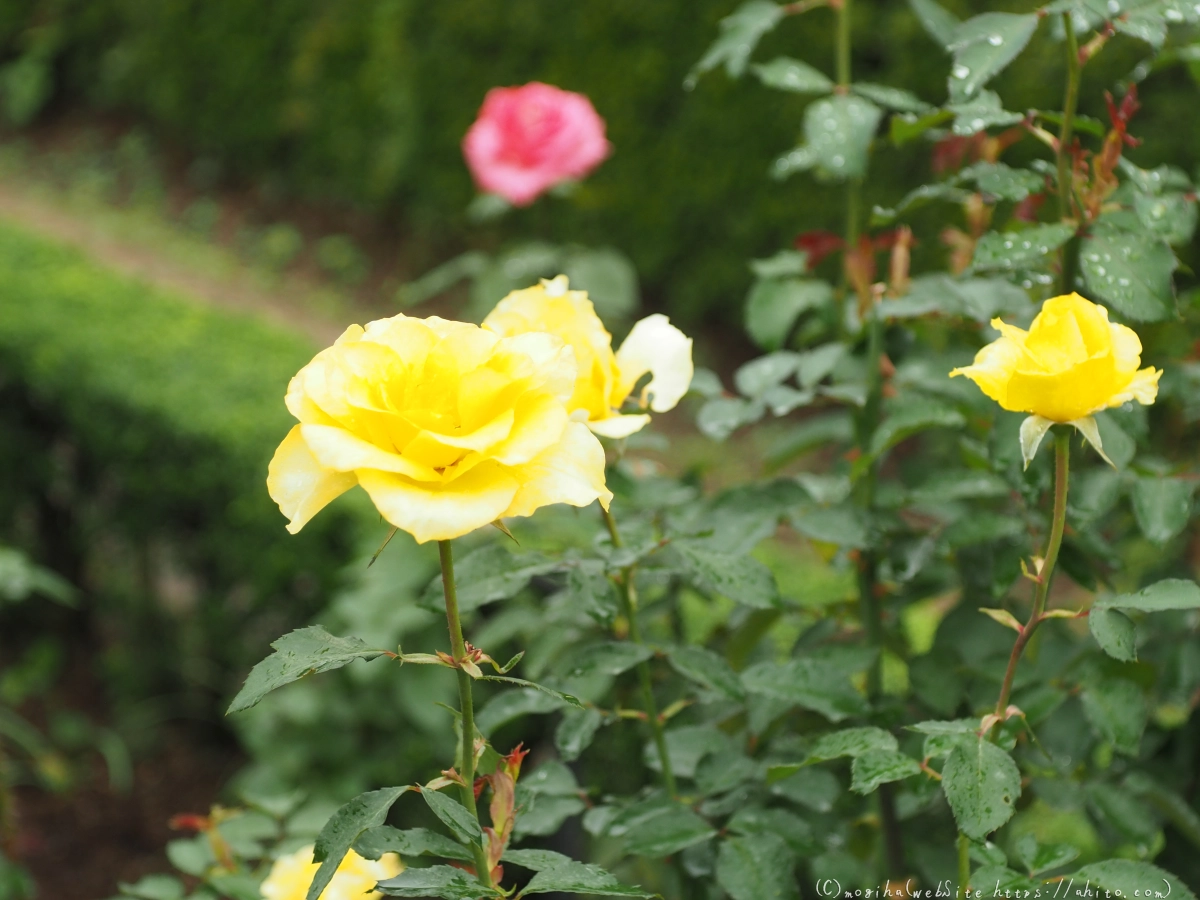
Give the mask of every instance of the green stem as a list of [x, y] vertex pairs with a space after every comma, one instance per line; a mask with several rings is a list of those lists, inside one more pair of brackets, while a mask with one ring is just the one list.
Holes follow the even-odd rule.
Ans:
[[[1049, 591], [1064, 533], [1069, 476], [1069, 454], [1070, 432], [1065, 428], [1059, 428], [1055, 434], [1055, 452], [1056, 460], [1055, 491], [1051, 530], [1043, 564], [1038, 579], [1033, 606], [1029, 619], [1019, 634], [1011, 652], [995, 712], [1002, 722], [1009, 702], [1016, 668], [1024, 649], [1043, 619]], [[992, 731], [993, 740], [998, 733], [1001, 722], [997, 722]]]
[[[474, 788], [475, 774], [474, 738], [475, 732], [471, 677], [460, 665], [456, 670], [459, 692], [461, 716], [461, 774], [463, 782], [460, 791], [462, 804], [475, 820], [479, 820]], [[466, 657], [466, 647], [463, 635], [458, 606], [451, 541], [441, 540], [439, 546], [446, 611], [453, 658], [458, 662]], [[488, 887], [492, 886], [491, 875], [483, 845], [473, 841], [472, 846], [478, 879]]]
[[[661, 767], [664, 786], [671, 797], [677, 796], [676, 784], [667, 747], [663, 723], [660, 719], [654, 697], [649, 663], [643, 660], [636, 667], [642, 694], [644, 710], [648, 718]], [[630, 565], [622, 571], [622, 588], [620, 592], [623, 612], [629, 622], [629, 640], [641, 646], [643, 642], [637, 616], [638, 600], [636, 590], [636, 565]], [[623, 544], [614, 518], [610, 510], [602, 508], [603, 517], [614, 547], [621, 548]]]
[[835, 6], [837, 14], [836, 53], [836, 72], [838, 85], [844, 88], [849, 86], [851, 82], [851, 27], [850, 14], [851, 0], [841, 0]]
[[[1057, 163], [1057, 182], [1060, 220], [1066, 220], [1072, 217], [1071, 203], [1073, 172], [1070, 152], [1079, 93], [1081, 68], [1078, 45], [1070, 13], [1063, 13], [1063, 22], [1066, 35], [1067, 84], [1065, 91], [1063, 117], [1058, 140]], [[1074, 258], [1077, 254], [1077, 247], [1072, 241], [1062, 249], [1060, 260], [1060, 293], [1070, 292], [1074, 278]]]
[[959, 892], [957, 896], [962, 897], [969, 886], [970, 878], [969, 838], [965, 834], [959, 833], [957, 842], [958, 878]]

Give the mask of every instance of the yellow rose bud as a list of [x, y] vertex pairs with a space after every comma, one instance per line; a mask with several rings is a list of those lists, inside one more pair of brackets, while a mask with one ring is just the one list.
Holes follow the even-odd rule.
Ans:
[[386, 520], [422, 541], [452, 539], [506, 516], [525, 516], [542, 506], [557, 503], [585, 506], [597, 499], [606, 507], [612, 495], [604, 485], [604, 449], [584, 425], [569, 420], [567, 404], [577, 377], [573, 350], [551, 334], [531, 333], [505, 338], [471, 324], [398, 316], [348, 328], [333, 346], [321, 352], [292, 379], [286, 397], [287, 408], [299, 421], [279, 446], [269, 467], [268, 488], [295, 533], [324, 506], [356, 484], [362, 486]]
[[[385, 854], [377, 861], [366, 860], [351, 849], [344, 858], [329, 884], [321, 894], [319, 900], [368, 900], [384, 896], [372, 890], [376, 883], [397, 876], [404, 868], [398, 856], [392, 853]], [[269, 875], [259, 888], [264, 900], [303, 900], [319, 865], [312, 861], [313, 849], [311, 845], [276, 860]]]
[[1161, 371], [1150, 367], [1139, 369], [1141, 348], [1139, 337], [1126, 326], [1110, 323], [1106, 309], [1074, 293], [1047, 299], [1028, 332], [995, 319], [991, 323], [1003, 336], [979, 350], [973, 365], [951, 371], [950, 376], [966, 375], [1005, 410], [1030, 413], [1053, 423], [1074, 423], [1106, 408], [1118, 406], [1133, 399], [1146, 406], [1155, 402]]
[[649, 372], [652, 377], [637, 399], [638, 406], [658, 412], [671, 410], [687, 391], [693, 377], [692, 342], [659, 313], [638, 321], [618, 351], [614, 355], [611, 334], [605, 329], [585, 291], [569, 291], [567, 277], [562, 275], [527, 289], [515, 291], [506, 296], [484, 320], [483, 327], [505, 337], [540, 330], [557, 336], [573, 348], [579, 367], [569, 405], [573, 419], [585, 422], [594, 433], [613, 438], [625, 437], [641, 429], [651, 418], [645, 414], [623, 415], [619, 412], [640, 379]]

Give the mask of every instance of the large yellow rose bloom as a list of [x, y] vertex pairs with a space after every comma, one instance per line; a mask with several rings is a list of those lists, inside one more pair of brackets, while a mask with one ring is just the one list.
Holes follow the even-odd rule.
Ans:
[[1074, 423], [1102, 410], [1133, 400], [1147, 406], [1155, 401], [1161, 371], [1150, 367], [1140, 369], [1141, 342], [1130, 328], [1109, 322], [1107, 310], [1074, 293], [1047, 300], [1027, 331], [994, 319], [991, 323], [1003, 336], [979, 350], [973, 365], [951, 371], [951, 376], [966, 375], [1005, 410], [1031, 413], [1053, 423]]
[[321, 352], [292, 379], [286, 395], [287, 408], [299, 421], [279, 446], [269, 467], [268, 488], [295, 533], [324, 506], [357, 483], [364, 488], [384, 518], [421, 542], [455, 538], [503, 517], [528, 515], [541, 506], [558, 503], [584, 507], [597, 499], [606, 507], [612, 495], [604, 485], [604, 449], [583, 424], [570, 421], [566, 404], [577, 378], [573, 351], [558, 338], [539, 332], [504, 338], [471, 324], [400, 316], [349, 327], [333, 346]]
[[568, 407], [574, 420], [585, 422], [594, 433], [611, 438], [623, 438], [641, 429], [651, 418], [646, 414], [624, 414], [619, 413], [640, 379], [649, 372], [652, 377], [637, 399], [638, 406], [662, 413], [673, 408], [687, 391], [693, 377], [692, 342], [663, 315], [655, 314], [637, 322], [616, 354], [612, 348], [612, 336], [603, 325], [585, 291], [569, 290], [566, 276], [561, 275], [530, 288], [512, 292], [501, 301], [482, 323], [484, 328], [505, 337], [531, 332], [546, 332], [557, 336], [573, 348], [579, 367]]
[[[404, 869], [397, 854], [385, 854], [377, 861], [366, 860], [351, 849], [346, 855], [329, 884], [320, 896], [320, 900], [370, 900], [384, 896], [372, 890], [377, 882], [394, 877]], [[304, 900], [306, 894], [319, 865], [312, 861], [313, 849], [311, 845], [276, 860], [269, 875], [259, 888], [264, 900]]]

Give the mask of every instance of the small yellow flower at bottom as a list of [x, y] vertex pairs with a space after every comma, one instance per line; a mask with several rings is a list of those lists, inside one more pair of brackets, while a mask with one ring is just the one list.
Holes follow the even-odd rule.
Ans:
[[[320, 896], [320, 900], [372, 900], [383, 895], [372, 890], [376, 883], [397, 876], [405, 868], [396, 854], [384, 854], [379, 861], [366, 860], [351, 849], [346, 855], [329, 884]], [[276, 860], [269, 875], [260, 887], [260, 891], [265, 900], [304, 900], [306, 894], [319, 865], [312, 861], [313, 848], [311, 845]]]

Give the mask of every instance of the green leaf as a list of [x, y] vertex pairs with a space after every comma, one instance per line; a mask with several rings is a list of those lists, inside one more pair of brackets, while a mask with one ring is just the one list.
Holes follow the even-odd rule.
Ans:
[[955, 38], [955, 32], [960, 23], [957, 18], [934, 0], [908, 0], [909, 4], [921, 25], [930, 36], [944, 48], [949, 50]]
[[1139, 193], [1134, 196], [1133, 208], [1140, 222], [1152, 233], [1160, 237], [1172, 246], [1184, 246], [1190, 241], [1195, 231], [1197, 222], [1197, 206], [1196, 201], [1181, 193], [1170, 193], [1159, 196], [1155, 196]]
[[604, 626], [610, 626], [619, 611], [619, 602], [614, 585], [607, 575], [602, 560], [583, 560], [570, 569], [567, 580], [567, 591], [571, 606], [583, 610], [598, 623]]
[[609, 824], [607, 832], [611, 837], [622, 839], [626, 852], [636, 855], [657, 858], [668, 856], [694, 844], [707, 840], [716, 834], [715, 829], [704, 819], [687, 806], [660, 793], [651, 796], [621, 811]]
[[948, 756], [958, 744], [966, 741], [972, 743], [976, 740], [979, 723], [978, 719], [959, 719], [957, 720], [930, 720], [907, 726], [911, 730], [926, 735], [923, 747], [923, 756], [933, 759]]
[[326, 823], [316, 839], [312, 859], [320, 865], [307, 891], [306, 900], [317, 900], [329, 884], [349, 849], [362, 833], [368, 829], [383, 824], [389, 810], [399, 796], [410, 789], [407, 785], [382, 789], [363, 793], [338, 809]]
[[784, 11], [779, 5], [768, 0], [750, 0], [720, 22], [721, 34], [691, 71], [684, 82], [686, 90], [694, 88], [700, 75], [720, 65], [724, 65], [727, 74], [735, 79], [744, 72], [749, 59], [761, 37], [774, 28], [784, 15]]
[[748, 668], [743, 674], [742, 679], [748, 691], [791, 703], [821, 713], [834, 722], [866, 712], [866, 702], [860, 693], [853, 687], [844, 671], [826, 661], [801, 658], [782, 663], [763, 662]]
[[802, 856], [816, 855], [823, 846], [810, 824], [795, 814], [784, 809], [743, 806], [735, 813], [726, 826], [729, 832], [750, 837], [770, 835], [782, 838], [793, 851]]
[[1136, 593], [1102, 597], [1096, 602], [1095, 607], [1102, 608], [1113, 608], [1151, 612], [1200, 608], [1200, 587], [1194, 581], [1179, 579], [1165, 579], [1147, 587]]
[[767, 832], [750, 836], [733, 836], [722, 841], [717, 855], [716, 876], [718, 884], [734, 900], [788, 900], [800, 897], [793, 873], [795, 858], [787, 844], [781, 837]]
[[1104, 652], [1113, 658], [1124, 661], [1136, 661], [1136, 631], [1134, 623], [1124, 614], [1118, 610], [1096, 606], [1090, 612], [1088, 616], [1089, 629], [1097, 643]]
[[893, 144], [900, 147], [922, 136], [932, 128], [937, 127], [953, 117], [953, 112], [943, 109], [920, 116], [913, 114], [903, 114], [895, 115], [890, 119], [889, 137]]
[[469, 862], [473, 861], [473, 855], [468, 849], [446, 836], [425, 828], [416, 828], [401, 830], [384, 824], [366, 830], [354, 841], [353, 848], [362, 858], [377, 860], [387, 853], [397, 853], [403, 857], [420, 856], [432, 856]]
[[726, 438], [741, 426], [759, 420], [765, 414], [765, 405], [760, 401], [753, 402], [737, 398], [718, 397], [707, 401], [701, 409], [697, 417], [697, 425], [701, 432], [712, 439], [720, 441]]
[[514, 833], [518, 837], [526, 835], [547, 835], [555, 833], [566, 819], [583, 811], [586, 807], [580, 796], [581, 792], [572, 772], [561, 762], [551, 761], [541, 765], [529, 775], [522, 778], [517, 787], [517, 803], [518, 813]]
[[183, 883], [175, 877], [161, 874], [146, 875], [134, 884], [120, 883], [119, 888], [122, 893], [138, 900], [183, 900], [185, 889]]
[[804, 275], [808, 269], [808, 257], [805, 252], [796, 250], [782, 250], [767, 258], [750, 260], [750, 267], [757, 279], [776, 279]]
[[1012, 201], [1022, 201], [1030, 195], [1046, 191], [1046, 175], [1026, 169], [1014, 169], [1002, 163], [980, 162], [966, 168], [960, 174], [961, 178], [975, 182], [980, 191], [1000, 199]]
[[750, 397], [759, 397], [768, 389], [779, 384], [795, 374], [801, 355], [791, 351], [776, 351], [757, 358], [741, 366], [734, 374], [734, 385], [743, 394]]
[[1157, 544], [1164, 544], [1182, 532], [1190, 519], [1195, 483], [1189, 479], [1158, 477], [1141, 477], [1135, 482], [1132, 493], [1133, 508], [1140, 529], [1147, 538]]
[[452, 831], [459, 840], [465, 843], [479, 843], [483, 840], [478, 820], [459, 802], [436, 790], [422, 789], [420, 793], [433, 813]]
[[1176, 267], [1175, 255], [1163, 239], [1145, 231], [1128, 231], [1105, 225], [1102, 219], [1080, 245], [1080, 268], [1087, 291], [1126, 317], [1139, 321], [1160, 321], [1174, 316], [1175, 308], [1172, 274]]
[[958, 743], [950, 753], [942, 773], [942, 786], [960, 831], [975, 840], [983, 840], [990, 833], [1005, 824], [1013, 815], [1015, 803], [1021, 793], [1020, 773], [1010, 755], [999, 747], [982, 737], [973, 741]]
[[960, 428], [966, 424], [965, 418], [957, 409], [931, 400], [918, 398], [894, 406], [878, 427], [872, 437], [868, 456], [873, 458], [906, 439], [920, 432], [934, 428]]
[[684, 645], [670, 648], [668, 652], [668, 659], [672, 667], [682, 675], [700, 686], [723, 694], [728, 698], [739, 702], [745, 700], [745, 690], [739, 678], [724, 658], [713, 651], [701, 646]]
[[811, 539], [856, 549], [866, 549], [870, 543], [869, 528], [860, 510], [849, 504], [827, 507], [806, 504], [795, 507], [789, 514], [789, 520], [795, 529]]
[[569, 864], [574, 861], [569, 857], [554, 851], [539, 849], [510, 849], [503, 854], [502, 861], [512, 863], [535, 872]]
[[797, 320], [804, 311], [826, 307], [833, 299], [833, 288], [825, 282], [811, 279], [794, 278], [757, 280], [747, 299], [745, 325], [748, 334], [758, 345], [770, 351], [782, 347]]
[[520, 896], [542, 893], [551, 893], [648, 898], [656, 895], [621, 883], [610, 873], [598, 866], [574, 861], [570, 861], [554, 867], [541, 869], [521, 892]]
[[1116, 677], [1104, 677], [1094, 681], [1090, 680], [1084, 687], [1082, 698], [1084, 713], [1098, 735], [1112, 744], [1117, 751], [1129, 755], [1137, 754], [1148, 717], [1147, 703], [1140, 687], [1128, 679]]
[[753, 71], [766, 86], [797, 93], [822, 94], [830, 92], [834, 86], [834, 82], [821, 72], [808, 64], [788, 57], [778, 57], [768, 63], [751, 67]]
[[998, 315], [1024, 313], [1032, 306], [1028, 296], [1022, 289], [1001, 278], [975, 278], [957, 279], [941, 274], [916, 277], [905, 297], [883, 300], [878, 307], [881, 314], [889, 318], [908, 318], [934, 313], [949, 316], [963, 316], [985, 324]]
[[1041, 845], [1033, 834], [1025, 834], [1014, 842], [1015, 853], [1031, 877], [1064, 866], [1079, 856], [1079, 849], [1067, 844]]
[[1136, 455], [1136, 441], [1130, 436], [1117, 423], [1114, 417], [1107, 411], [1101, 411], [1093, 416], [1097, 424], [1101, 440], [1106, 453], [1114, 468], [1119, 471], [1125, 469]]
[[[455, 563], [457, 595], [460, 612], [476, 609], [486, 604], [512, 597], [524, 589], [533, 577], [557, 570], [558, 564], [537, 553], [510, 553], [502, 543], [489, 543], [469, 553]], [[421, 600], [422, 606], [439, 612], [444, 606], [440, 575], [429, 584]]]
[[626, 641], [611, 641], [588, 646], [575, 653], [573, 667], [569, 670], [572, 677], [586, 677], [596, 675], [617, 676], [654, 656], [652, 648]]
[[988, 232], [977, 243], [971, 267], [977, 271], [993, 270], [1004, 271], [1015, 271], [1038, 267], [1048, 255], [1066, 243], [1075, 233], [1074, 227], [1068, 224], [1045, 224], [1031, 227], [1018, 232]]
[[529, 715], [546, 714], [562, 708], [564, 704], [561, 700], [551, 694], [533, 689], [506, 691], [493, 696], [479, 711], [476, 717], [476, 727], [481, 734], [488, 735], [492, 734], [498, 729], [511, 722]]
[[488, 681], [512, 684], [537, 691], [556, 699], [563, 704], [582, 709], [584, 705], [577, 697], [527, 680], [508, 676], [494, 675], [485, 675], [476, 680]]
[[718, 552], [685, 540], [678, 540], [672, 544], [690, 581], [701, 591], [727, 597], [737, 603], [756, 608], [768, 609], [779, 606], [779, 595], [773, 574], [763, 563], [750, 556], [737, 556]]
[[968, 137], [984, 131], [989, 128], [1014, 125], [1024, 120], [1022, 114], [1005, 110], [998, 95], [988, 90], [981, 90], [977, 96], [964, 102], [951, 103], [945, 109], [955, 117], [950, 130], [955, 136]]
[[444, 900], [477, 900], [481, 897], [494, 897], [500, 895], [494, 890], [488, 890], [476, 879], [462, 869], [443, 865], [424, 868], [407, 868], [395, 877], [379, 882], [376, 888], [383, 895], [412, 898], [440, 898]]
[[1196, 900], [1195, 894], [1174, 875], [1150, 863], [1123, 859], [1113, 859], [1085, 866], [1073, 874], [1074, 879], [1126, 898], [1134, 897], [1140, 889], [1142, 898], [1146, 896], [1148, 891], [1153, 891], [1156, 898], [1169, 896], [1173, 900]]
[[344, 638], [331, 635], [323, 627], [314, 625], [292, 631], [272, 643], [275, 652], [253, 667], [245, 683], [228, 708], [227, 714], [251, 708], [270, 692], [309, 675], [338, 669], [358, 659], [370, 660], [386, 654], [386, 651], [372, 649], [360, 639], [353, 637]]
[[603, 717], [597, 709], [590, 708], [582, 710], [570, 709], [566, 711], [555, 732], [555, 744], [562, 759], [566, 761], [572, 761], [578, 758], [591, 743], [596, 733], [603, 723]]
[[817, 415], [808, 418], [787, 430], [768, 451], [768, 462], [774, 469], [783, 466], [805, 453], [826, 444], [837, 446], [849, 443], [853, 438], [853, 420], [848, 411], [839, 410], [834, 412]]
[[886, 730], [872, 726], [864, 726], [828, 733], [819, 738], [808, 754], [805, 764], [825, 761], [846, 756], [856, 757], [879, 751], [898, 751], [898, 744], [896, 738]]
[[772, 167], [774, 177], [783, 179], [794, 172], [815, 168], [819, 178], [842, 181], [862, 177], [866, 172], [869, 149], [883, 114], [881, 109], [867, 99], [851, 94], [823, 98], [809, 105], [805, 111], [803, 129], [805, 144], [778, 159]]
[[564, 260], [562, 270], [567, 276], [572, 289], [587, 291], [597, 313], [605, 323], [629, 318], [637, 309], [640, 301], [636, 268], [628, 257], [616, 249], [600, 247], [572, 250]]
[[879, 749], [855, 757], [852, 766], [852, 779], [851, 790], [861, 794], [869, 794], [878, 788], [881, 784], [900, 780], [919, 773], [921, 769], [917, 761], [895, 750]]
[[858, 82], [849, 86], [852, 92], [866, 98], [879, 106], [899, 112], [917, 114], [924, 114], [932, 111], [933, 107], [910, 92], [888, 86], [870, 83]]
[[993, 77], [1005, 68], [1025, 48], [1037, 27], [1039, 19], [1036, 14], [1021, 15], [996, 12], [987, 12], [956, 25], [948, 48], [954, 57], [949, 80], [949, 92], [952, 101], [959, 102], [974, 96]]
[[76, 601], [76, 591], [69, 583], [53, 572], [30, 562], [24, 554], [14, 549], [0, 546], [0, 601], [21, 601], [32, 595], [41, 594], [64, 605], [74, 606]]

